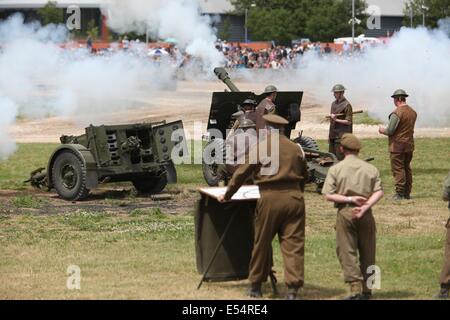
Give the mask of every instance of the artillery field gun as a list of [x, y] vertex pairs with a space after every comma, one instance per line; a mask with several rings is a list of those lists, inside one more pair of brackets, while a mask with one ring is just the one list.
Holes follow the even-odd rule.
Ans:
[[101, 183], [127, 181], [131, 181], [137, 190], [144, 193], [159, 193], [164, 189], [167, 183], [176, 183], [177, 177], [174, 164], [172, 160], [173, 155], [181, 158], [187, 149], [182, 122], [178, 121], [169, 123], [163, 122], [124, 125], [98, 126], [91, 125], [85, 129], [85, 134], [78, 136], [60, 136], [61, 145], [57, 147], [49, 159], [46, 172], [43, 167], [33, 171], [28, 181], [34, 186], [40, 188], [55, 189], [61, 198], [68, 200], [80, 200], [86, 197], [91, 189], [95, 188]]
[[[223, 144], [223, 140], [220, 142], [216, 141], [216, 137], [213, 136], [213, 132], [220, 132], [222, 137], [226, 137], [226, 130], [231, 128], [233, 122], [232, 115], [238, 111], [240, 104], [246, 99], [254, 99], [259, 103], [265, 96], [256, 94], [252, 92], [241, 92], [232, 81], [224, 68], [216, 68], [214, 71], [218, 78], [224, 82], [231, 91], [219, 92], [213, 92], [211, 107], [207, 127], [208, 133], [205, 137], [209, 144]], [[301, 145], [305, 153], [307, 163], [308, 173], [307, 182], [317, 184], [317, 191], [320, 191], [324, 182], [328, 169], [338, 161], [334, 154], [320, 151], [316, 141], [312, 138], [301, 135], [292, 140]], [[290, 138], [291, 132], [301, 120], [301, 103], [303, 95], [302, 91], [292, 92], [282, 92], [278, 91], [275, 103], [276, 107], [276, 113], [289, 121], [284, 133]], [[206, 181], [210, 186], [217, 186], [220, 180], [217, 173], [218, 165], [215, 163], [208, 163], [203, 162], [203, 174]]]

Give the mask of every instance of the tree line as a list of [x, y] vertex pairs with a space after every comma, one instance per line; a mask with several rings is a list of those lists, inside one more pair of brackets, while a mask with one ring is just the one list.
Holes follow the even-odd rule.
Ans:
[[[352, 16], [352, 0], [231, 0], [238, 14], [244, 14], [247, 8], [248, 18], [247, 26], [252, 40], [259, 41], [275, 40], [280, 41], [290, 41], [295, 39], [308, 38], [313, 41], [332, 42], [334, 38], [350, 36], [352, 29], [350, 21]], [[443, 18], [450, 17], [450, 0], [411, 0], [405, 2], [403, 23], [406, 27], [411, 25], [410, 17], [412, 12], [413, 28], [422, 24], [424, 9], [426, 26], [433, 28], [437, 27], [438, 21]], [[355, 35], [363, 34], [366, 29], [367, 16], [365, 12], [368, 4], [363, 0], [355, 0], [356, 17], [361, 23], [356, 25]]]

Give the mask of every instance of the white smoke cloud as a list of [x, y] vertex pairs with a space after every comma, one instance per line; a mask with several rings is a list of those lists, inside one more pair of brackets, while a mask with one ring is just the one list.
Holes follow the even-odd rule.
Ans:
[[134, 106], [134, 98], [140, 91], [153, 92], [162, 88], [171, 81], [175, 70], [170, 63], [155, 64], [145, 54], [141, 57], [138, 52], [117, 53], [104, 56], [92, 56], [84, 49], [62, 49], [59, 43], [69, 41], [67, 34], [61, 26], [40, 27], [38, 23], [24, 24], [22, 15], [15, 15], [0, 24], [0, 109], [2, 113], [0, 125], [0, 156], [3, 158], [14, 151], [14, 144], [7, 132], [7, 126], [13, 124], [18, 114], [27, 117], [40, 118], [54, 115], [61, 116], [83, 125], [102, 120], [113, 111], [125, 110]]
[[450, 17], [447, 17], [447, 18], [439, 20], [438, 22], [438, 26], [439, 30], [440, 30], [446, 34], [450, 37]]
[[196, 0], [174, 0], [170, 1], [152, 0], [131, 0], [127, 1], [117, 0], [108, 0], [104, 6], [103, 11], [108, 17], [108, 26], [113, 30], [120, 33], [133, 32], [144, 34], [148, 31], [152, 37], [160, 39], [175, 38], [178, 42], [179, 47], [183, 49], [189, 54], [201, 60], [204, 65], [204, 71], [209, 73], [215, 66], [220, 65], [223, 60], [223, 56], [214, 48], [214, 44], [217, 39], [213, 29], [210, 27], [211, 21], [209, 16], [201, 16], [199, 4]]
[[443, 126], [449, 124], [450, 116], [450, 90], [450, 40], [446, 34], [438, 29], [430, 31], [423, 28], [413, 29], [404, 28], [389, 41], [388, 45], [370, 49], [365, 56], [341, 60], [318, 59], [312, 56], [306, 57], [296, 76], [299, 84], [307, 88], [316, 94], [324, 101], [331, 96], [330, 89], [336, 83], [343, 83], [348, 89], [347, 95], [357, 104], [369, 110], [372, 115], [380, 119], [386, 120], [388, 115], [394, 108], [391, 95], [397, 88], [404, 88], [410, 95], [408, 102], [418, 111], [418, 126]]
[[16, 150], [16, 146], [14, 142], [8, 133], [5, 129], [6, 128], [15, 122], [15, 119], [17, 115], [17, 107], [12, 100], [5, 97], [0, 94], [0, 108], [1, 112], [0, 123], [0, 160], [4, 160], [12, 153]]
[[[280, 90], [301, 90], [313, 95], [321, 105], [330, 105], [334, 98], [331, 89], [334, 84], [341, 83], [347, 88], [346, 96], [355, 107], [367, 110], [371, 116], [386, 122], [390, 113], [395, 108], [391, 96], [394, 91], [399, 88], [406, 90], [409, 94], [408, 102], [418, 113], [417, 125], [423, 127], [449, 127], [450, 120], [450, 37], [442, 28], [449, 25], [449, 18], [440, 22], [441, 29], [429, 30], [422, 28], [413, 29], [404, 28], [399, 32], [384, 45], [369, 49], [364, 55], [344, 58], [339, 56], [320, 57], [311, 51], [298, 59], [299, 64], [298, 68], [275, 71], [263, 71], [256, 74], [247, 70], [237, 72], [248, 81], [263, 81], [277, 85]], [[264, 86], [260, 84], [261, 92]]]
[[[69, 42], [69, 35], [64, 25], [50, 25], [43, 27], [37, 22], [25, 24], [23, 16], [17, 14], [0, 23], [0, 107], [2, 111], [0, 156], [4, 157], [13, 151], [14, 144], [6, 131], [7, 126], [13, 124], [18, 115], [37, 118], [46, 117], [50, 115], [63, 116], [82, 125], [101, 120], [106, 114], [130, 108], [134, 105], [133, 97], [144, 91], [149, 92], [158, 90], [168, 85], [174, 79], [175, 70], [174, 65], [166, 61], [156, 64], [147, 57], [145, 45], [135, 43], [129, 51], [105, 56], [92, 56], [84, 49], [63, 49], [61, 45]], [[204, 76], [211, 77], [213, 68], [221, 63], [223, 56], [213, 47], [216, 39], [209, 17], [200, 15], [198, 3], [194, 0], [168, 1], [141, 0], [125, 1], [110, 0], [102, 10], [108, 15], [110, 27], [119, 33], [134, 31], [143, 34], [148, 30], [152, 36], [163, 39], [171, 37], [176, 39], [180, 48], [193, 57], [193, 64], [186, 65], [186, 70], [195, 69], [198, 62], [202, 68]]]

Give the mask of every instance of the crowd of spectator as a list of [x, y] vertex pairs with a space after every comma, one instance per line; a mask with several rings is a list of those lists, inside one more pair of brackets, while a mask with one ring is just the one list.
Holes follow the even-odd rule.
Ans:
[[[238, 43], [231, 43], [219, 40], [215, 44], [215, 48], [224, 55], [224, 67], [229, 68], [270, 69], [278, 69], [292, 67], [296, 67], [306, 53], [314, 54], [321, 57], [332, 56], [337, 56], [346, 57], [352, 55], [361, 54], [374, 44], [363, 42], [355, 45], [354, 51], [351, 47], [351, 44], [345, 41], [341, 45], [336, 45], [328, 43], [312, 42], [307, 41], [289, 46], [277, 45], [265, 46], [261, 49], [254, 49], [250, 46]], [[167, 44], [150, 48], [144, 43], [138, 40], [129, 40], [126, 36], [117, 43], [110, 44], [108, 48], [97, 50], [93, 48], [92, 40], [87, 40], [86, 47], [93, 53], [97, 55], [104, 55], [111, 54], [118, 51], [125, 51], [131, 54], [142, 57], [146, 57], [158, 63], [163, 62], [168, 62], [175, 66], [181, 67], [196, 59], [185, 53], [177, 47], [176, 43]]]
[[255, 50], [249, 47], [242, 47], [238, 44], [234, 45], [225, 41], [218, 40], [215, 45], [217, 50], [221, 51], [224, 55], [226, 59], [226, 67], [231, 68], [253, 68], [276, 69], [284, 68], [295, 65], [299, 60], [298, 58], [309, 52], [311, 52], [319, 56], [325, 56], [334, 54], [340, 56], [349, 56], [353, 54], [359, 54], [365, 51], [374, 44], [363, 42], [360, 44], [356, 44], [353, 52], [350, 44], [346, 42], [343, 43], [339, 50], [332, 48], [329, 43], [311, 42], [306, 42], [302, 44], [296, 44], [291, 47], [285, 46], [276, 46], [272, 45], [270, 48]]

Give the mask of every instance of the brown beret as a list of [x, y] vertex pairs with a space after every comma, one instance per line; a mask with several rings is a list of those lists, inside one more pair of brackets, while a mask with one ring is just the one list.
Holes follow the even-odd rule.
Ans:
[[266, 122], [270, 124], [283, 125], [287, 125], [289, 122], [284, 118], [280, 116], [272, 114], [267, 114], [269, 115], [264, 115], [263, 118]]
[[347, 149], [352, 150], [359, 151], [362, 147], [360, 140], [354, 135], [349, 133], [345, 133], [342, 137], [340, 142], [343, 147]]

